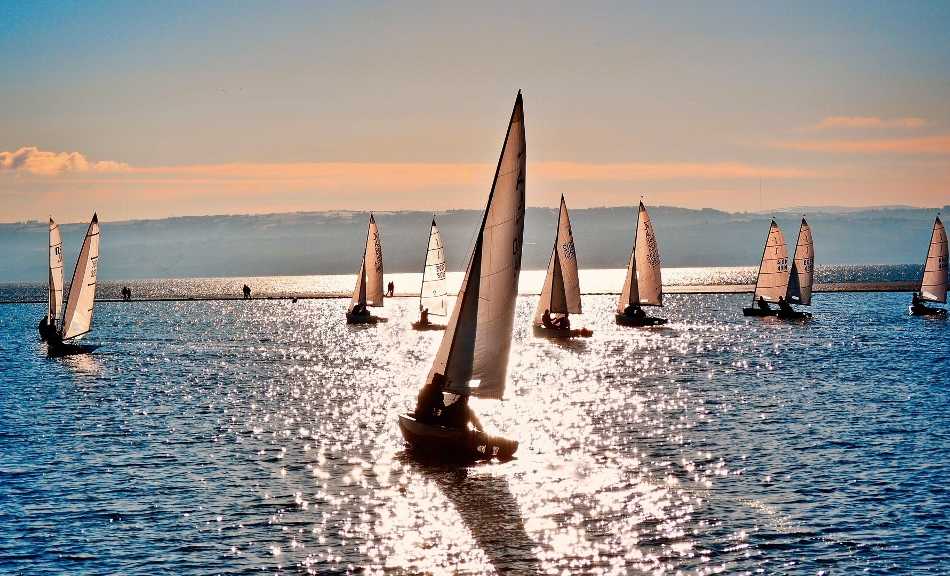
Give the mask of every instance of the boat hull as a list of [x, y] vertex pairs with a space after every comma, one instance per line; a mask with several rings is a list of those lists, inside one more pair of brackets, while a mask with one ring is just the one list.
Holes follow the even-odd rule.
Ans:
[[429, 323], [424, 324], [418, 321], [411, 323], [412, 329], [419, 331], [434, 331], [443, 330], [447, 329], [445, 325]]
[[469, 462], [496, 458], [502, 461], [511, 459], [518, 447], [518, 442], [473, 430], [449, 428], [419, 422], [410, 414], [399, 415], [399, 425], [401, 433], [412, 451], [440, 460], [451, 461]]
[[376, 324], [379, 320], [379, 318], [371, 314], [361, 315], [353, 315], [348, 312], [346, 314], [346, 323], [355, 325], [364, 324]]
[[772, 309], [766, 310], [756, 307], [743, 308], [743, 315], [749, 317], [765, 317], [772, 316], [786, 320], [796, 320], [811, 319], [812, 313], [798, 311], [794, 310], [790, 312], [786, 312], [779, 309]]
[[535, 336], [540, 337], [562, 339], [568, 339], [582, 337], [586, 338], [592, 336], [593, 332], [587, 328], [573, 329], [568, 329], [548, 328], [541, 325], [533, 325], [533, 331]]
[[91, 353], [100, 347], [99, 345], [87, 344], [71, 344], [67, 343], [53, 344], [47, 343], [47, 353], [49, 357], [59, 357]]
[[943, 308], [917, 307], [910, 306], [909, 313], [914, 316], [922, 316], [943, 317], [947, 317], [947, 310]]
[[654, 326], [667, 324], [668, 320], [663, 318], [652, 317], [646, 316], [642, 318], [636, 318], [624, 315], [625, 314], [615, 314], [615, 320], [618, 325], [630, 327], [637, 327]]

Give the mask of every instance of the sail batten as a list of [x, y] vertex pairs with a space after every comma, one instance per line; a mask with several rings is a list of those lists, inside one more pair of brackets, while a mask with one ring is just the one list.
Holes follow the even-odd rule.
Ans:
[[938, 215], [934, 223], [930, 244], [919, 289], [919, 298], [923, 300], [940, 303], [946, 303], [947, 299], [948, 273], [948, 241], [946, 231]]
[[490, 193], [460, 291], [430, 373], [429, 379], [436, 373], [444, 374], [448, 379], [447, 390], [459, 394], [469, 394], [485, 398], [501, 398], [504, 394], [521, 262], [524, 224], [526, 159], [523, 102], [519, 91], [511, 116]]
[[544, 284], [533, 323], [540, 324], [545, 310], [553, 314], [561, 315], [582, 313], [580, 292], [575, 247], [569, 215], [563, 195], [559, 211], [557, 232]]
[[624, 286], [617, 307], [617, 313], [623, 313], [629, 305], [641, 306], [662, 306], [662, 292], [661, 261], [657, 242], [652, 222], [642, 201], [638, 209], [638, 216], [633, 247], [628, 263]]
[[431, 225], [420, 295], [420, 310], [427, 309], [429, 315], [446, 316], [448, 312], [446, 281], [446, 268], [444, 248], [439, 230], [433, 217]]
[[69, 289], [63, 323], [60, 333], [62, 340], [77, 339], [90, 331], [94, 305], [99, 254], [100, 233], [97, 215], [94, 214], [87, 231], [76, 265]]
[[753, 296], [753, 302], [761, 297], [768, 302], [777, 302], [786, 296], [789, 279], [789, 268], [787, 247], [781, 231], [774, 219], [770, 223], [770, 228], [759, 269], [756, 286]]
[[788, 302], [807, 306], [811, 304], [811, 299], [814, 276], [814, 246], [810, 227], [803, 217], [801, 224], [794, 257], [789, 277], [786, 299]]

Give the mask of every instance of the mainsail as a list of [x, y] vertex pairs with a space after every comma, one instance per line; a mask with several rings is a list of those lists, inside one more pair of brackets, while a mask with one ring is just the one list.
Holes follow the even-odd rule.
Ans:
[[79, 338], [89, 332], [92, 320], [96, 286], [96, 280], [99, 254], [100, 232], [97, 215], [95, 213], [89, 226], [80, 252], [69, 288], [63, 326], [60, 333], [63, 340]]
[[753, 297], [753, 301], [761, 297], [768, 302], [778, 302], [779, 298], [785, 297], [789, 280], [789, 269], [787, 248], [781, 230], [773, 219], [771, 223], [759, 270], [758, 277]]
[[810, 306], [813, 283], [814, 267], [814, 248], [810, 227], [803, 217], [801, 224], [792, 267], [790, 274], [786, 298], [787, 302]]
[[382, 251], [378, 228], [373, 215], [370, 214], [364, 253], [351, 301], [350, 312], [357, 303], [367, 306], [379, 307], [383, 305], [383, 268]]
[[524, 225], [526, 158], [523, 101], [519, 91], [512, 113], [483, 218], [467, 268], [457, 303], [453, 310], [429, 376], [439, 372], [448, 378], [448, 391], [488, 398], [501, 398], [504, 393], [521, 262]]
[[434, 218], [431, 225], [420, 295], [420, 310], [427, 309], [430, 315], [443, 316], [447, 315], [446, 267], [443, 243]]
[[938, 215], [935, 220], [931, 240], [920, 287], [920, 299], [928, 301], [946, 303], [948, 276], [948, 238], [943, 224]]
[[50, 217], [49, 224], [49, 274], [48, 297], [48, 309], [47, 316], [49, 325], [59, 327], [62, 319], [64, 280], [62, 242], [59, 226]]
[[540, 324], [545, 310], [549, 310], [551, 314], [578, 314], [582, 312], [575, 247], [568, 212], [563, 194], [561, 198], [557, 233], [545, 280], [534, 319], [534, 324]]
[[649, 305], [662, 306], [662, 294], [661, 263], [658, 245], [651, 220], [643, 202], [640, 201], [634, 245], [628, 263], [626, 278], [617, 309], [617, 313], [623, 313], [629, 305]]

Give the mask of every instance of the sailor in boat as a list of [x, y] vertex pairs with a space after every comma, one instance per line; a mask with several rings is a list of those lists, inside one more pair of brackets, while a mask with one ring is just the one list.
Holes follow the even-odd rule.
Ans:
[[768, 312], [772, 311], [768, 303], [763, 296], [759, 296], [757, 303], [758, 308], [764, 311]]
[[912, 298], [912, 303], [910, 308], [912, 314], [919, 315], [924, 315], [933, 312], [938, 309], [927, 306], [920, 298], [918, 292], [914, 292]]
[[629, 318], [638, 320], [642, 320], [646, 318], [646, 314], [642, 307], [636, 304], [629, 304], [624, 310], [624, 316]]
[[791, 306], [785, 299], [783, 296], [779, 296], [778, 305], [781, 313], [788, 314], [794, 314], [795, 310]]
[[54, 334], [56, 332], [55, 321], [50, 322], [48, 316], [45, 316], [40, 322], [38, 328], [41, 338], [44, 341], [49, 339], [50, 334]]
[[563, 330], [570, 330], [570, 322], [567, 315], [561, 316], [557, 318], [552, 318], [549, 308], [545, 310], [542, 316], [542, 324], [545, 328]]
[[357, 302], [353, 307], [350, 313], [351, 316], [367, 316], [370, 314], [367, 308], [364, 304]]
[[429, 313], [428, 308], [422, 308], [420, 312], [420, 319], [418, 323], [421, 326], [428, 326], [430, 323], [428, 316]]
[[482, 424], [468, 405], [468, 396], [451, 394], [453, 399], [447, 406], [445, 402], [445, 390], [448, 380], [443, 374], [435, 373], [430, 381], [419, 392], [414, 416], [417, 421], [427, 424], [441, 426], [454, 429], [468, 429], [469, 422], [477, 431], [483, 431]]

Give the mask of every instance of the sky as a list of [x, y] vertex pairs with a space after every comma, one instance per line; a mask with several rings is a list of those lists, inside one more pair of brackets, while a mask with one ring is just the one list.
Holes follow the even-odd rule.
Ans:
[[0, 220], [84, 221], [96, 210], [104, 221], [191, 215], [337, 210], [439, 210], [483, 207], [517, 90], [524, 93], [528, 160], [527, 193], [530, 206], [556, 206], [562, 193], [572, 207], [624, 206], [638, 203], [753, 212], [795, 206], [944, 206], [950, 199], [950, 2], [485, 2], [473, 3], [361, 2], [0, 2]]

